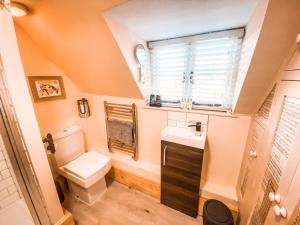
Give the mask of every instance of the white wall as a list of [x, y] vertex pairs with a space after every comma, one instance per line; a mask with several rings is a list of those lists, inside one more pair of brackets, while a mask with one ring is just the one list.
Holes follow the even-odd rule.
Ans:
[[56, 191], [47, 159], [41, 137], [39, 129], [32, 104], [26, 82], [18, 47], [12, 17], [6, 10], [0, 10], [0, 52], [3, 62], [5, 73], [6, 82], [7, 84], [19, 123], [34, 169], [43, 194], [51, 221], [55, 223], [64, 216]]

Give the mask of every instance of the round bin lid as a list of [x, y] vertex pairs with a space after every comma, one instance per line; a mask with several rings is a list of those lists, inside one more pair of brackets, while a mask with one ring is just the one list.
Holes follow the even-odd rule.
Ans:
[[231, 220], [232, 218], [231, 212], [230, 211], [225, 204], [217, 200], [207, 200], [205, 203], [205, 208], [208, 216], [216, 222], [221, 223], [225, 223]]

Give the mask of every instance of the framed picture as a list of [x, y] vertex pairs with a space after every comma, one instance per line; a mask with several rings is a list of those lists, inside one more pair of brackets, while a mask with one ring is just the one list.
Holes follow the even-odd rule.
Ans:
[[33, 97], [35, 102], [38, 102], [52, 100], [62, 99], [66, 97], [65, 91], [62, 78], [61, 76], [29, 76], [28, 78]]

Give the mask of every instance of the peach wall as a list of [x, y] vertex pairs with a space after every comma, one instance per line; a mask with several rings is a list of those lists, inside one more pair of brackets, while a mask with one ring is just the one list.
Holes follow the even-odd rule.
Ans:
[[[149, 66], [150, 60], [149, 52], [147, 48], [147, 42], [141, 38], [131, 31], [126, 27], [118, 22], [113, 18], [109, 12], [105, 12], [104, 17], [113, 35], [113, 36], [117, 43], [130, 70], [136, 81], [138, 86], [143, 94], [145, 99], [148, 99], [150, 95], [150, 78], [149, 74], [150, 70]], [[144, 82], [139, 82], [139, 66], [136, 60], [134, 50], [137, 44], [141, 44], [145, 46], [146, 53], [148, 56], [148, 63], [145, 65], [143, 77], [144, 77]]]
[[275, 78], [290, 49], [292, 43], [294, 43], [296, 35], [300, 32], [300, 25], [298, 21], [300, 20], [300, 4], [298, 0], [291, 0], [287, 2], [283, 1], [269, 0], [258, 1], [258, 7], [248, 26], [249, 34], [254, 33], [253, 38], [254, 41], [256, 38], [255, 32], [260, 31], [254, 52], [250, 52], [253, 56], [250, 58], [248, 67], [245, 78], [242, 82], [239, 96], [236, 100], [235, 109], [235, 113], [254, 113], [258, 106], [271, 89]]
[[33, 6], [33, 13], [25, 17], [16, 19], [17, 24], [21, 26], [45, 53], [63, 72], [69, 76], [72, 80], [82, 91], [90, 93], [117, 96], [137, 98], [143, 98], [143, 97], [121, 52], [115, 40], [102, 15], [102, 11], [108, 8], [126, 1], [123, 0], [113, 0], [107, 1], [91, 0], [87, 1], [83, 0], [77, 0], [76, 4], [72, 4], [67, 0], [47, 0], [43, 1], [37, 1]]
[[33, 104], [40, 129], [42, 135], [46, 134], [50, 131], [58, 130], [75, 123], [79, 119], [76, 100], [81, 98], [82, 96], [81, 92], [77, 86], [55, 65], [49, 60], [41, 50], [23, 30], [16, 24], [16, 31], [17, 39], [19, 46], [21, 57], [23, 64], [26, 77], [27, 76], [62, 76], [66, 92], [66, 99], [56, 100], [52, 101], [38, 102]]
[[[77, 115], [77, 108], [74, 102], [78, 97], [82, 97], [81, 93], [75, 85], [52, 63], [26, 34], [17, 25], [17, 34], [26, 75], [49, 75], [58, 74], [64, 76], [66, 89], [67, 99], [48, 102], [34, 103], [36, 115], [38, 119], [42, 134], [66, 127], [74, 123], [81, 125], [84, 129], [88, 150], [96, 147], [107, 150], [104, 109], [103, 102], [105, 100], [125, 104], [137, 103], [138, 109], [139, 143], [139, 162], [143, 162], [156, 168], [160, 166], [160, 132], [167, 124], [167, 111], [144, 109], [144, 100], [135, 99], [112, 97], [90, 94], [83, 94], [89, 101], [91, 109], [91, 117], [87, 119], [79, 119]], [[223, 194], [232, 199], [236, 200], [235, 188], [237, 180], [249, 124], [250, 117], [246, 116], [237, 116], [233, 117], [212, 115], [211, 114], [208, 132], [208, 146], [203, 169], [203, 188], [208, 192], [213, 189], [217, 192], [222, 188], [224, 189]], [[56, 113], [59, 108], [60, 113]]]
[[246, 28], [246, 33], [243, 41], [239, 66], [239, 68], [236, 85], [233, 101], [233, 108], [236, 112], [236, 110], [244, 110], [236, 108], [238, 103], [240, 93], [243, 87], [254, 53], [259, 37], [262, 27], [265, 16], [269, 2], [269, 0], [264, 0], [258, 2], [257, 6]]
[[81, 124], [84, 128], [86, 136], [87, 142], [87, 147], [90, 149], [94, 147], [99, 147], [107, 150], [107, 139], [106, 132], [105, 123], [104, 100], [117, 103], [124, 104], [129, 104], [136, 103], [138, 110], [138, 125], [139, 149], [141, 149], [139, 152], [139, 160], [143, 161], [147, 161], [156, 164], [160, 164], [160, 132], [167, 124], [167, 111], [159, 111], [145, 110], [141, 108], [144, 106], [144, 101], [136, 99], [120, 98], [108, 96], [104, 96], [89, 94], [85, 94], [85, 96], [89, 101], [91, 109], [92, 114], [90, 118], [81, 121]]
[[5, 77], [7, 85], [20, 127], [22, 133], [29, 153], [30, 158], [38, 180], [45, 202], [51, 222], [54, 224], [63, 217], [63, 213], [57, 194], [51, 174], [41, 137], [34, 111], [27, 86], [18, 48], [13, 21], [10, 13], [4, 10], [0, 10], [0, 52], [3, 62], [5, 73]]
[[[207, 148], [205, 153], [202, 178], [203, 178], [202, 188], [207, 192], [213, 191], [236, 202], [237, 198], [235, 188], [237, 184], [240, 169], [246, 141], [251, 118], [245, 115], [226, 116], [226, 115], [216, 115], [211, 114], [209, 117]], [[93, 149], [97, 147], [101, 149], [107, 149], [107, 140], [105, 124], [105, 118], [103, 101], [126, 104], [136, 103], [138, 110], [138, 126], [139, 148], [139, 161], [149, 163], [155, 167], [160, 167], [160, 133], [163, 128], [167, 126], [167, 111], [161, 110], [155, 110], [144, 108], [144, 101], [136, 99], [120, 98], [106, 96], [102, 96], [90, 94], [85, 94], [85, 97], [89, 100], [92, 113], [91, 117], [85, 120], [80, 120], [81, 124], [84, 128], [88, 149]], [[129, 156], [127, 160], [132, 160]]]
[[[83, 94], [89, 101], [91, 109], [91, 117], [87, 119], [78, 119], [77, 114], [77, 109], [71, 108], [77, 105], [72, 102], [82, 95], [80, 91], [73, 82], [74, 76], [68, 73], [64, 73], [60, 70], [61, 64], [54, 65], [31, 39], [21, 28], [17, 27], [18, 39], [25, 70], [27, 75], [53, 75], [53, 73], [63, 75], [66, 87], [67, 99], [50, 102], [34, 103], [36, 113], [42, 133], [51, 132], [67, 126], [72, 123], [80, 124], [84, 129], [88, 149], [92, 149], [96, 147], [107, 150], [104, 109], [103, 102], [105, 100], [125, 104], [135, 102], [138, 107], [139, 143], [139, 162], [156, 167], [160, 167], [160, 132], [167, 124], [167, 111], [144, 109], [144, 101], [136, 98], [124, 98], [107, 96], [92, 94]], [[210, 122], [208, 132], [208, 142], [203, 171], [203, 182], [202, 186], [205, 191], [213, 191], [217, 192], [223, 189], [220, 194], [232, 199], [236, 201], [235, 187], [237, 183], [238, 173], [240, 167], [249, 125], [250, 121], [250, 117], [241, 115], [237, 116], [224, 116], [210, 115]], [[132, 71], [136, 76], [135, 64], [132, 52], [130, 52], [138, 38], [132, 34], [126, 33], [124, 39], [116, 35], [121, 27], [115, 26], [117, 30], [114, 34], [119, 44], [123, 55]], [[125, 82], [124, 85], [127, 89], [131, 88]], [[62, 113], [56, 113], [58, 108]], [[48, 57], [50, 51], [46, 50]], [[71, 82], [67, 76], [73, 80]], [[111, 78], [113, 82], [115, 78]]]

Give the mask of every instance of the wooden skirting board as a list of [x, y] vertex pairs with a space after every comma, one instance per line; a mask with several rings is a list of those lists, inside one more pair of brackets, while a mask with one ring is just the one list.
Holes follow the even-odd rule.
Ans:
[[155, 198], [160, 199], [160, 185], [157, 183], [148, 179], [146, 179], [142, 177], [129, 172], [119, 168], [113, 167], [112, 168], [108, 174], [108, 176], [112, 178], [112, 179], [129, 187], [135, 189], [151, 196]]
[[[138, 175], [132, 173], [120, 168], [114, 167], [113, 166], [107, 176], [118, 182], [123, 184], [129, 187], [137, 190], [142, 192], [155, 198], [160, 199], [160, 184], [157, 183], [148, 179], [146, 179]], [[200, 197], [199, 201], [199, 205], [198, 212], [199, 216], [202, 216], [202, 212], [204, 204], [207, 199]], [[232, 213], [234, 218], [234, 221], [237, 221], [238, 216], [238, 212], [237, 208], [230, 206], [228, 206]]]
[[64, 210], [64, 217], [55, 224], [56, 225], [75, 225], [75, 223], [73, 217], [71, 213], [65, 209]]

